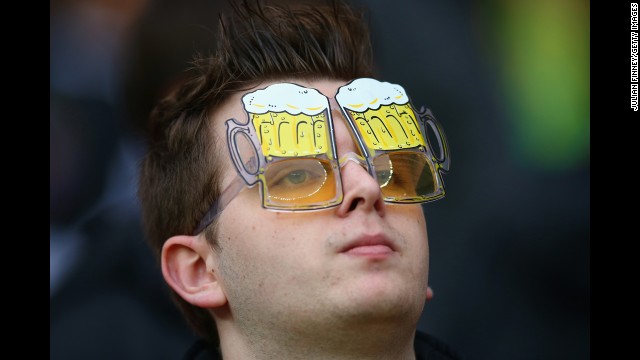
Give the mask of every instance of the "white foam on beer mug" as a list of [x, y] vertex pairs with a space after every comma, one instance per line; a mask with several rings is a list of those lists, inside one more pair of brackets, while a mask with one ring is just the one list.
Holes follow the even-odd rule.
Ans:
[[363, 112], [368, 109], [377, 110], [380, 106], [394, 104], [401, 105], [406, 104], [409, 100], [404, 89], [399, 85], [386, 82], [381, 82], [377, 80], [369, 78], [360, 78], [340, 88], [336, 96], [336, 101], [343, 107], [358, 112]]
[[266, 88], [245, 95], [242, 99], [245, 108], [249, 113], [258, 114], [263, 114], [269, 112], [276, 112], [274, 113], [286, 112], [292, 115], [297, 115], [301, 113], [310, 116], [317, 115], [329, 107], [327, 98], [315, 89], [306, 88], [290, 83], [273, 84]]

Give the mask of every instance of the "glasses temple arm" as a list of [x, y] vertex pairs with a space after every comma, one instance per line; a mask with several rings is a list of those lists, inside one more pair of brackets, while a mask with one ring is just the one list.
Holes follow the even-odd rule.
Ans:
[[239, 176], [235, 176], [231, 183], [222, 191], [217, 201], [215, 201], [207, 211], [194, 232], [193, 235], [197, 235], [213, 222], [213, 221], [229, 203], [234, 198], [238, 195], [238, 194], [246, 185], [242, 178]]

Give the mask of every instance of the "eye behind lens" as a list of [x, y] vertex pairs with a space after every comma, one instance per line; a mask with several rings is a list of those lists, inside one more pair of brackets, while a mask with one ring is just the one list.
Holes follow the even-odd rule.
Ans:
[[437, 193], [435, 174], [433, 166], [425, 154], [413, 151], [396, 151], [380, 155], [374, 159], [374, 164], [376, 168], [376, 172], [383, 195], [387, 201], [408, 202], [419, 202], [429, 198]]
[[394, 165], [391, 160], [387, 153], [377, 157], [374, 159], [374, 164], [377, 180], [381, 188], [387, 186], [392, 179], [394, 171]]
[[266, 195], [268, 196], [269, 202], [277, 206], [289, 207], [299, 208], [329, 201], [336, 197], [336, 186], [333, 177], [333, 171], [330, 162], [327, 160], [315, 158], [301, 158], [299, 159], [288, 159], [275, 162], [268, 165], [265, 174]]

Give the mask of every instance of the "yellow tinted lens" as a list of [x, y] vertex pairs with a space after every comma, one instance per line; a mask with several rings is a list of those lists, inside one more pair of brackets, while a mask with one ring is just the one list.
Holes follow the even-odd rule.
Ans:
[[403, 151], [396, 151], [377, 156], [374, 160], [374, 164], [378, 181], [380, 185], [384, 197], [393, 200], [421, 200], [417, 198], [423, 198], [428, 197], [436, 192], [436, 187], [435, 174], [431, 163], [424, 154], [415, 152]]
[[273, 203], [288, 207], [296, 207], [324, 202], [336, 198], [336, 186], [333, 171], [329, 160], [310, 158], [299, 158], [279, 161], [269, 164], [265, 172], [265, 176], [266, 194], [269, 198], [269, 203]]

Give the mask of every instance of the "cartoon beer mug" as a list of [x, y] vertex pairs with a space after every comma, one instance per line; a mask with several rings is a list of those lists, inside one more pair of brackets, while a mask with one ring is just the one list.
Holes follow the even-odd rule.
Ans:
[[[443, 197], [446, 191], [440, 174], [449, 170], [449, 152], [444, 132], [430, 110], [426, 109], [417, 116], [405, 91], [401, 86], [368, 78], [359, 78], [339, 88], [335, 98], [352, 129], [356, 133], [362, 153], [360, 161], [367, 164], [371, 174], [377, 178], [380, 185], [384, 201], [394, 203], [416, 203], [436, 200]], [[439, 146], [439, 157], [435, 156], [428, 138], [426, 125], [430, 126], [434, 133]]]

